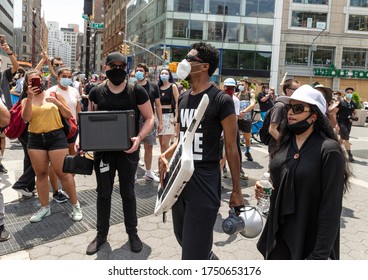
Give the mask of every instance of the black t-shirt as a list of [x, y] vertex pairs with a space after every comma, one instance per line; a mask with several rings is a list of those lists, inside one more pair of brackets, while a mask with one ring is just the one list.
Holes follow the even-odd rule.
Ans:
[[271, 99], [272, 98], [268, 98], [265, 102], [259, 101], [268, 94], [264, 93], [266, 92], [263, 92], [259, 93], [257, 98], [259, 105], [260, 110], [261, 112], [265, 112], [272, 108], [273, 107], [273, 103]]
[[156, 83], [148, 82], [147, 80], [147, 82], [143, 87], [146, 91], [147, 92], [151, 103], [153, 113], [154, 111], [155, 113], [155, 100], [160, 98], [159, 89]]
[[[202, 98], [205, 93], [209, 94], [209, 104], [205, 113], [204, 117], [195, 134], [193, 145], [193, 158], [196, 166], [197, 165], [211, 162], [217, 164], [221, 158], [221, 153], [220, 140], [223, 129], [221, 123], [221, 121], [231, 114], [236, 114], [232, 97], [224, 92], [219, 90], [209, 92], [213, 86], [201, 93], [192, 96], [189, 91], [188, 91], [179, 96], [179, 115], [178, 117], [180, 125], [180, 137], [182, 138], [189, 125], [193, 117], [195, 110], [198, 106]], [[183, 103], [183, 97], [189, 94], [187, 105]]]
[[337, 113], [337, 119], [338, 123], [351, 124], [351, 123], [349, 120], [349, 116], [352, 116], [352, 114], [357, 107], [356, 103], [353, 101], [347, 102], [346, 100], [342, 99], [341, 99], [339, 104], [338, 107], [339, 111]]
[[[99, 111], [105, 111], [128, 110], [137, 110], [132, 98], [128, 93], [128, 83], [122, 92], [116, 94], [110, 91], [106, 83], [100, 91], [98, 86], [94, 87], [90, 92], [89, 96], [89, 100], [93, 102], [97, 105]], [[146, 90], [141, 86], [137, 84], [134, 88], [134, 92], [136, 105], [141, 105], [149, 100]], [[139, 131], [139, 121], [140, 113], [136, 111], [136, 130]]]

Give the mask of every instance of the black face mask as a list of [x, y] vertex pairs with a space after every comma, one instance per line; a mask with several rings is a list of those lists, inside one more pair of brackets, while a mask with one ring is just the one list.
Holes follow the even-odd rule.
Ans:
[[299, 135], [303, 133], [308, 130], [308, 129], [313, 123], [314, 122], [310, 123], [306, 120], [312, 115], [311, 113], [308, 117], [303, 120], [293, 124], [288, 124], [287, 126], [290, 131], [297, 135]]
[[106, 73], [107, 78], [116, 86], [117, 86], [124, 82], [127, 73], [126, 72], [124, 69], [114, 69], [110, 70], [107, 70]]

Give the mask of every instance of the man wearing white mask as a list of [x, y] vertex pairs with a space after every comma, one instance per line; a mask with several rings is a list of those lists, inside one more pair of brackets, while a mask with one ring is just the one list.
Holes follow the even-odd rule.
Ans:
[[339, 128], [339, 134], [341, 139], [348, 154], [348, 158], [350, 162], [355, 161], [351, 152], [351, 146], [349, 141], [349, 137], [351, 130], [352, 122], [359, 120], [356, 116], [357, 112], [357, 105], [352, 99], [352, 95], [354, 90], [351, 86], [345, 89], [345, 97], [340, 102], [337, 108], [338, 109], [337, 114], [337, 121]]
[[214, 86], [211, 82], [210, 78], [218, 66], [219, 60], [219, 51], [212, 45], [202, 42], [192, 44], [192, 48], [183, 61], [179, 63], [176, 74], [183, 80], [188, 80], [192, 88], [179, 96], [178, 107], [178, 125], [176, 129], [180, 130], [179, 139], [159, 156], [159, 167], [161, 180], [163, 180], [165, 173], [169, 171], [168, 161], [172, 156], [180, 140], [190, 124], [191, 117], [205, 94], [209, 96], [209, 103], [204, 116], [195, 133], [193, 146], [194, 172], [172, 208], [173, 225], [176, 238], [182, 248], [182, 260], [217, 259], [212, 251], [213, 231], [221, 201], [221, 179], [219, 162], [221, 158], [220, 139], [222, 131], [224, 135], [225, 149], [231, 173], [233, 187], [230, 198], [230, 207], [236, 207], [244, 205], [244, 201], [241, 190], [240, 181], [240, 165], [239, 156], [236, 146], [237, 118], [232, 97]]

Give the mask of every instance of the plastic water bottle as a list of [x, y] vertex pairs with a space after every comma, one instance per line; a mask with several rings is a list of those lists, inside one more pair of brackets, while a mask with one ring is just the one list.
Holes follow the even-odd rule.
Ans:
[[257, 204], [257, 208], [259, 212], [263, 214], [267, 214], [269, 210], [270, 204], [270, 198], [272, 191], [273, 187], [270, 181], [270, 174], [266, 172], [267, 173], [264, 173], [263, 177], [260, 182], [261, 186], [262, 185], [264, 192], [264, 196], [258, 200]]

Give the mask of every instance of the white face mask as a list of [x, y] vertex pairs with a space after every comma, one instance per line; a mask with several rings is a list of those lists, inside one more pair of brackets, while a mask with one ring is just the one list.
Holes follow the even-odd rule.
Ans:
[[238, 88], [240, 92], [243, 92], [245, 89], [245, 87], [243, 86], [239, 86]]
[[191, 71], [191, 66], [189, 62], [185, 59], [184, 59], [178, 64], [176, 73], [180, 79], [185, 80], [189, 75]]

